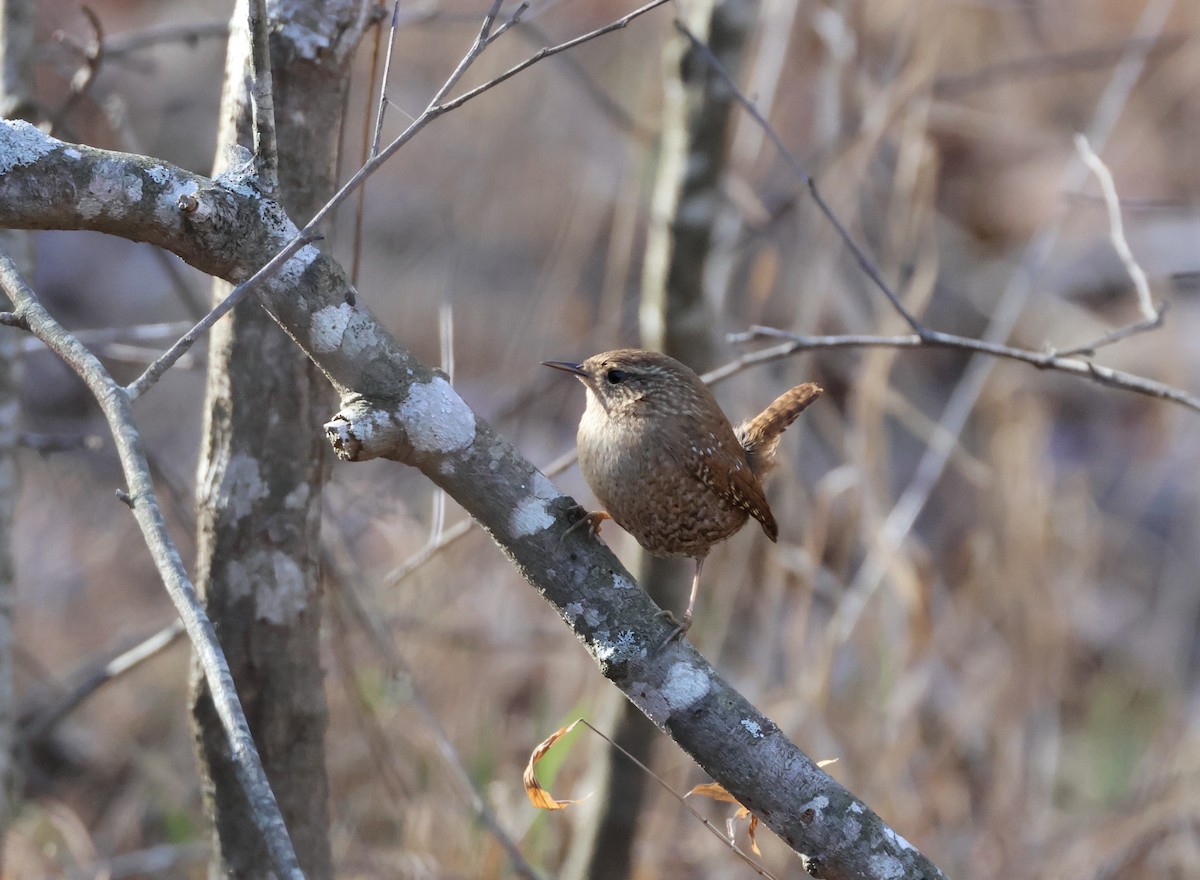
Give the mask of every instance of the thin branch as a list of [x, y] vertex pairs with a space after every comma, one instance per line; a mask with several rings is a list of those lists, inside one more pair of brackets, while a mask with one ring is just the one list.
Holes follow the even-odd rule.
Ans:
[[[109, 36], [105, 41], [104, 52], [106, 60], [114, 61], [141, 50], [153, 48], [164, 43], [179, 42], [194, 46], [204, 39], [228, 38], [229, 24], [228, 20], [210, 22], [164, 23]], [[88, 48], [75, 43], [81, 54], [86, 54]]]
[[[382, 28], [377, 22], [367, 85], [365, 103], [365, 111], [362, 115], [362, 123], [359, 165], [364, 165], [377, 150], [377, 142], [373, 144], [370, 137], [371, 131], [370, 113], [371, 107], [370, 87], [374, 82], [379, 70], [379, 58], [383, 34]], [[364, 241], [366, 189], [361, 188], [355, 200], [350, 275], [351, 284], [357, 286], [359, 282]], [[386, 98], [387, 65], [385, 65], [385, 73], [380, 85], [378, 116], [379, 120], [376, 137], [381, 136], [383, 108]], [[399, 13], [399, 0], [396, 1], [392, 17], [393, 29]], [[389, 38], [388, 54], [390, 58], [392, 42]], [[347, 123], [343, 120], [343, 129]]]
[[[389, 103], [387, 92], [396, 35], [399, 24], [400, 0], [395, 0], [389, 29], [388, 42], [381, 81], [375, 128], [370, 150], [370, 156], [375, 156], [379, 152], [386, 109]], [[357, 261], [354, 277], [357, 277]], [[372, 64], [372, 72], [376, 66]]]
[[247, 12], [252, 70], [250, 94], [251, 98], [253, 141], [258, 185], [265, 194], [274, 197], [278, 191], [278, 150], [274, 112], [272, 72], [269, 41], [269, 26], [265, 0], [247, 0]]
[[168, 531], [156, 497], [142, 441], [133, 418], [130, 399], [121, 386], [109, 375], [100, 362], [44, 309], [7, 255], [0, 254], [0, 285], [30, 329], [83, 380], [99, 404], [112, 433], [127, 483], [132, 510], [166, 589], [181, 618], [213, 696], [214, 703], [229, 741], [232, 759], [251, 812], [280, 875], [289, 880], [303, 879], [286, 827], [257, 752], [226, 661], [212, 625], [203, 608]]
[[[491, 42], [491, 30], [503, 0], [493, 0], [491, 7], [485, 16], [475, 40], [470, 48], [448, 78], [434, 95], [428, 103], [426, 112], [437, 105], [461, 79], [468, 69]], [[524, 11], [525, 3], [514, 14], [519, 15]]]
[[[780, 136], [729, 76], [724, 74], [731, 91], [773, 142], [795, 174], [805, 182], [821, 210], [853, 252], [860, 266], [917, 334], [905, 344], [965, 348], [976, 353], [952, 393], [937, 424], [939, 429], [920, 460], [913, 476], [881, 526], [875, 530], [875, 540], [839, 607], [830, 631], [830, 645], [848, 637], [871, 596], [882, 581], [886, 562], [912, 527], [942, 473], [953, 448], [953, 438], [959, 436], [985, 384], [995, 356], [1011, 357], [1045, 369], [1051, 368], [1079, 375], [1097, 382], [1173, 401], [1196, 410], [1199, 402], [1190, 394], [1139, 377], [1076, 359], [1024, 351], [1004, 345], [1030, 294], [1037, 271], [1052, 251], [1062, 229], [1062, 215], [1043, 226], [1026, 247], [1018, 267], [1001, 296], [981, 340], [970, 340], [926, 329], [905, 309], [870, 261], [849, 236], [836, 217], [819, 198], [814, 182], [786, 149]], [[1090, 139], [1102, 145], [1112, 130], [1118, 115], [1145, 64], [1150, 46], [1143, 42], [1130, 45], [1098, 101], [1089, 128]], [[1136, 28], [1137, 36], [1160, 35], [1175, 0], [1148, 0]], [[680, 23], [676, 22], [702, 56], [717, 69], [721, 69], [711, 52]], [[1068, 192], [1083, 169], [1082, 163], [1070, 163], [1064, 175]]]
[[321, 239], [319, 234], [309, 231], [294, 238], [280, 251], [251, 277], [233, 289], [227, 297], [198, 322], [145, 370], [133, 383], [123, 389], [131, 402], [136, 400], [157, 382], [159, 378], [191, 348], [213, 324], [231, 310], [258, 284], [272, 275], [304, 247]]
[[[890, 559], [910, 532], [945, 469], [954, 448], [953, 438], [960, 436], [986, 384], [995, 361], [994, 357], [973, 355], [939, 417], [936, 432], [918, 462], [914, 474], [875, 533], [872, 545], [845, 593], [829, 629], [826, 650], [849, 637], [866, 606], [883, 581]], [[1008, 338], [1034, 289], [1036, 278], [1057, 244], [1065, 222], [1065, 211], [1061, 211], [1039, 229], [1024, 249], [1017, 268], [1000, 297], [982, 337], [986, 343], [1001, 344]], [[1090, 142], [1102, 150], [1145, 66], [1149, 49], [1145, 44], [1131, 44], [1097, 101], [1087, 131]], [[1176, 0], [1147, 0], [1134, 32], [1141, 37], [1161, 34]], [[1064, 170], [1062, 191], [1077, 190], [1086, 172], [1081, 161], [1071, 161]], [[1115, 372], [1087, 363], [1082, 374], [1107, 383]]]
[[177, 619], [170, 624], [129, 649], [77, 676], [78, 683], [52, 705], [37, 714], [21, 731], [21, 736], [25, 743], [30, 743], [44, 737], [46, 733], [99, 689], [156, 656], [175, 643], [184, 632], [182, 620]]
[[[608, 736], [585, 718], [580, 718], [577, 723], [581, 723], [606, 742], [677, 800], [682, 807], [686, 810], [743, 862], [760, 876], [769, 880], [776, 880], [775, 876], [742, 849], [736, 845], [731, 835], [724, 834], [688, 802], [686, 795], [681, 795], [642, 761]], [[740, 803], [734, 803], [741, 808]]]
[[1111, 241], [1134, 285], [1143, 318], [1147, 320], [1157, 320], [1161, 318], [1160, 310], [1154, 306], [1146, 274], [1134, 257], [1125, 235], [1119, 198], [1111, 172], [1092, 148], [1085, 134], [1079, 133], [1075, 138], [1076, 149], [1082, 159], [1095, 176], [1101, 188], [1109, 216]]
[[295, 237], [251, 278], [236, 287], [229, 296], [126, 389], [133, 401], [146, 392], [178, 358], [191, 347], [210, 326], [239, 302], [260, 282], [274, 273], [304, 246], [323, 237], [316, 231], [330, 214], [353, 193], [393, 155], [435, 119], [461, 106], [543, 59], [624, 27], [640, 16], [668, 2], [668, 0], [653, 0], [646, 5], [609, 24], [555, 46], [546, 48], [493, 79], [446, 103], [437, 103], [461, 77], [486, 46], [517, 22], [527, 4], [521, 4], [505, 24], [493, 33], [494, 11], [489, 13], [475, 42], [424, 112], [382, 150], [359, 169], [312, 218]]
[[409, 702], [421, 717], [432, 736], [445, 765], [450, 771], [456, 783], [478, 818], [504, 851], [517, 875], [528, 880], [541, 880], [541, 875], [531, 867], [476, 786], [460, 755], [438, 719], [422, 696], [410, 671], [397, 650], [391, 632], [382, 625], [377, 615], [369, 613], [349, 579], [342, 576], [336, 564], [327, 558], [326, 569], [330, 577], [338, 582], [339, 588], [332, 591], [365, 634], [385, 665], [389, 679], [404, 681]]
[[886, 297], [894, 308], [917, 334], [926, 333], [924, 326], [903, 304], [898, 293], [884, 280], [879, 270], [822, 196], [815, 180], [806, 171], [775, 129], [761, 113], [755, 104], [745, 95], [708, 46], [694, 34], [682, 20], [677, 18], [674, 25], [689, 41], [696, 51], [728, 85], [734, 98], [759, 125], [796, 176], [805, 183], [815, 204], [843, 241], [864, 273]]
[[637, 18], [670, 1], [668, 0], [651, 0], [653, 1], [606, 25], [577, 37], [550, 47], [546, 47], [489, 81], [451, 100], [431, 108], [439, 114], [455, 109], [535, 64], [547, 58], [604, 35], [626, 27]]
[[80, 9], [92, 27], [92, 39], [83, 50], [83, 65], [72, 78], [68, 97], [53, 118], [50, 128], [51, 135], [62, 128], [68, 116], [90, 91], [105, 57], [106, 52], [103, 27], [97, 13], [88, 6], [84, 5]]
[[744, 343], [766, 338], [787, 340], [783, 344], [746, 355], [704, 376], [705, 381], [718, 382], [748, 367], [789, 357], [797, 353], [819, 349], [876, 347], [953, 349], [1021, 362], [1041, 370], [1055, 370], [1093, 381], [1099, 384], [1172, 402], [1200, 413], [1200, 399], [1184, 390], [1123, 371], [1102, 366], [1081, 358], [1062, 355], [1052, 351], [1038, 352], [983, 340], [935, 331], [928, 331], [923, 335], [878, 336], [874, 335], [806, 336], [769, 327], [755, 326], [745, 332], [730, 335], [729, 340], [734, 343]]
[[1062, 352], [1066, 356], [1092, 354], [1099, 348], [1141, 332], [1158, 328], [1162, 324], [1166, 310], [1165, 302], [1155, 308], [1146, 274], [1136, 260], [1126, 238], [1122, 219], [1120, 202], [1110, 170], [1094, 151], [1085, 134], [1076, 134], [1075, 147], [1081, 159], [1093, 173], [1099, 183], [1109, 217], [1111, 242], [1133, 284], [1142, 316], [1142, 320], [1120, 328], [1090, 343]]

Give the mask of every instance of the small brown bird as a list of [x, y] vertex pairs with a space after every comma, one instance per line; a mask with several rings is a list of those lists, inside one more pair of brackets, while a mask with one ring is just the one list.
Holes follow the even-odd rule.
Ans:
[[587, 516], [594, 532], [603, 519], [612, 518], [653, 555], [694, 558], [697, 565], [686, 612], [667, 642], [684, 634], [691, 625], [703, 561], [711, 548], [740, 529], [752, 515], [772, 541], [777, 541], [778, 528], [760, 483], [773, 464], [781, 434], [823, 390], [812, 382], [791, 388], [755, 418], [735, 430], [700, 377], [684, 364], [666, 355], [638, 349], [620, 349], [595, 355], [580, 363], [543, 361], [543, 365], [573, 373], [586, 387], [587, 403], [576, 437], [581, 472], [606, 510]]

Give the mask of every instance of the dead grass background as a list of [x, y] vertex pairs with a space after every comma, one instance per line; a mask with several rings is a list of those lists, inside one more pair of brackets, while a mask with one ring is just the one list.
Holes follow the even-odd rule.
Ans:
[[[968, 363], [953, 352], [839, 351], [812, 355], [738, 376], [718, 394], [733, 417], [749, 416], [787, 385], [814, 378], [829, 392], [787, 436], [770, 493], [782, 530], [776, 547], [748, 529], [711, 556], [692, 639], [812, 756], [839, 760], [829, 769], [952, 876], [985, 878], [1200, 878], [1200, 544], [1200, 415], [1015, 364], [996, 364], [913, 528], [883, 561], [878, 584], [856, 582], [862, 609], [849, 626], [846, 600]], [[981, 334], [1030, 241], [1061, 218], [1063, 232], [1042, 264], [1012, 340], [1027, 347], [1071, 347], [1135, 316], [1133, 294], [1107, 238], [1107, 219], [1094, 182], [1063, 191], [1074, 133], [1087, 128], [1116, 62], [1130, 49], [1143, 5], [1115, 0], [780, 2], [762, 4], [764, 24], [740, 78], [911, 307], [938, 329]], [[452, 306], [456, 383], [466, 399], [542, 463], [570, 448], [583, 394], [536, 364], [636, 342], [635, 313], [659, 100], [660, 46], [671, 30], [669, 9], [529, 72], [430, 127], [369, 183], [361, 295], [422, 359], [438, 361], [438, 309]], [[602, 727], [616, 698], [568, 632], [477, 530], [394, 586], [385, 577], [429, 540], [434, 496], [419, 475], [392, 464], [334, 465], [325, 521], [332, 554], [361, 602], [391, 630], [412, 676], [397, 679], [352, 620], [326, 626], [334, 852], [339, 877], [507, 877], [498, 848], [470, 815], [412, 698], [419, 691], [526, 857], [550, 876], [570, 876], [595, 805], [539, 816], [525, 803], [519, 776], [532, 746], [581, 713]], [[205, 831], [185, 709], [186, 649], [181, 646], [98, 693], [40, 746], [29, 768], [28, 799], [8, 838], [5, 877], [94, 877], [96, 863], [149, 851], [178, 858], [169, 870], [132, 876], [202, 876]], [[27, 706], [49, 698], [76, 669], [167, 624], [172, 614], [126, 511], [113, 500], [115, 457], [107, 450], [25, 455], [18, 535], [19, 687]], [[1166, 327], [1103, 351], [1102, 362], [1195, 390], [1200, 384], [1196, 279], [1200, 270], [1200, 8], [1176, 2], [1101, 154], [1115, 175], [1132, 249], [1171, 308]], [[726, 187], [732, 234], [719, 245], [714, 275], [725, 278], [716, 336], [760, 322], [802, 332], [893, 332], [901, 328], [753, 123], [739, 114]], [[106, 66], [67, 138], [151, 153], [200, 171], [209, 168], [224, 47], [210, 41], [164, 47]], [[89, 235], [39, 234], [36, 288], [72, 328], [182, 319], [184, 312], [160, 263], [142, 247]], [[442, 82], [478, 27], [479, 5], [460, 1], [399, 32], [391, 94], [393, 127]], [[637, 842], [638, 878], [752, 876], [668, 798], [654, 791]], [[155, 454], [186, 491], [193, 474], [203, 374], [176, 370], [137, 411]], [[29, 430], [94, 434], [100, 423], [81, 391], [46, 354], [30, 356], [25, 403]], [[75, 4], [47, 1], [41, 8], [41, 97], [53, 107], [78, 62], [52, 32], [88, 33]], [[221, 20], [231, 3], [92, 3], [111, 34], [169, 20]], [[532, 23], [561, 39], [611, 20], [629, 7], [611, 1], [534, 4]], [[549, 777], [559, 797], [593, 789], [601, 749], [584, 734]], [[514, 32], [483, 57], [475, 76], [493, 75], [537, 46]], [[659, 767], [681, 791], [704, 778], [664, 740]], [[353, 167], [369, 70], [362, 53], [344, 167]], [[799, 862], [770, 839], [763, 860], [778, 876], [799, 876]], [[329, 244], [348, 261], [352, 229], [345, 211]], [[591, 498], [576, 470], [558, 482], [582, 500]], [[176, 511], [176, 539], [188, 545], [186, 501]], [[614, 528], [605, 537], [627, 558], [633, 543]], [[182, 268], [187, 286], [203, 295], [206, 280]], [[622, 112], [608, 113], [590, 91], [608, 95]]]

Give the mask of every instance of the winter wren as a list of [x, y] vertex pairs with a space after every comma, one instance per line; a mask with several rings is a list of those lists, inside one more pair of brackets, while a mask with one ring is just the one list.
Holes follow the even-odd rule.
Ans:
[[547, 366], [573, 373], [586, 387], [587, 403], [576, 435], [580, 470], [607, 512], [588, 514], [594, 531], [603, 519], [612, 518], [653, 555], [695, 558], [696, 568], [686, 612], [667, 642], [683, 634], [690, 628], [703, 562], [711, 547], [738, 531], [752, 515], [772, 541], [777, 541], [778, 528], [760, 483], [773, 464], [781, 434], [823, 390], [811, 382], [791, 388], [760, 414], [735, 430], [700, 377], [683, 363], [665, 355], [639, 349], [621, 349], [594, 355], [581, 363], [543, 362]]

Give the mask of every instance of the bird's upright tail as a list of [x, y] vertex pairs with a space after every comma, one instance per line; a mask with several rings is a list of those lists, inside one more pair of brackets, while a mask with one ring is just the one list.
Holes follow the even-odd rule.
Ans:
[[820, 396], [824, 389], [813, 383], [805, 383], [792, 388], [780, 396], [760, 414], [737, 428], [736, 435], [743, 448], [752, 471], [761, 480], [774, 465], [778, 445], [783, 431], [794, 422], [798, 415]]

